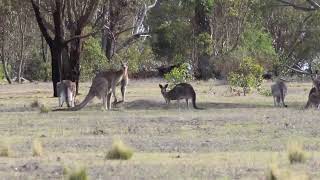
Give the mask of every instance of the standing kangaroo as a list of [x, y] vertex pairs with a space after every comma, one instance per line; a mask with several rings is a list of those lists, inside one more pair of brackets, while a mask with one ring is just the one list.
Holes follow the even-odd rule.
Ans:
[[307, 103], [305, 107], [306, 108], [312, 107], [316, 107], [316, 108], [320, 109], [320, 90], [319, 92], [320, 86], [320, 79], [318, 78], [316, 78], [313, 82], [314, 87], [310, 90]]
[[73, 107], [75, 106], [76, 87], [76, 83], [69, 80], [64, 80], [62, 81], [57, 83], [57, 91], [59, 98], [59, 106], [62, 107], [64, 102], [66, 102], [67, 106], [70, 107], [70, 106]]
[[[122, 63], [121, 61], [121, 69], [117, 71], [110, 70], [108, 71], [104, 71], [97, 74], [96, 75], [92, 82], [89, 92], [85, 98], [80, 104], [68, 109], [64, 109], [67, 111], [76, 111], [81, 109], [90, 101], [95, 97], [102, 99], [104, 108], [109, 110], [111, 107], [111, 95], [113, 94], [115, 101], [114, 99], [114, 104], [120, 103], [125, 101], [125, 97], [126, 87], [128, 83], [129, 80], [128, 75], [128, 68], [127, 63]], [[116, 96], [116, 86], [121, 84], [122, 101], [118, 102]], [[61, 110], [56, 110], [59, 111]]]
[[163, 86], [160, 83], [159, 85], [162, 94], [167, 104], [169, 104], [171, 100], [178, 100], [178, 104], [179, 102], [179, 100], [184, 99], [186, 100], [187, 106], [188, 108], [189, 106], [188, 100], [191, 99], [192, 101], [193, 107], [196, 109], [201, 109], [196, 106], [196, 94], [193, 88], [190, 84], [184, 83], [179, 83], [181, 84], [177, 84], [174, 88], [169, 91], [167, 91], [168, 84], [167, 84]]
[[273, 96], [274, 102], [274, 106], [280, 106], [278, 107], [284, 106], [282, 107], [287, 107], [287, 106], [284, 102], [285, 97], [287, 93], [287, 87], [284, 82], [283, 80], [277, 80], [276, 83], [271, 86], [271, 91]]

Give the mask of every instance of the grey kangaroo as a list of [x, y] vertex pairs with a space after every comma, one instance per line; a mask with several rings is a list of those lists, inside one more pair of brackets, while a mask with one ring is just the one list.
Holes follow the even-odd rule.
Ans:
[[277, 80], [276, 83], [271, 86], [271, 91], [273, 96], [274, 102], [274, 106], [280, 106], [278, 107], [284, 106], [282, 107], [287, 107], [287, 106], [284, 101], [285, 97], [287, 93], [287, 87], [283, 80]]
[[62, 81], [57, 83], [57, 90], [59, 98], [59, 106], [62, 107], [64, 102], [66, 102], [67, 106], [70, 107], [70, 106], [73, 107], [75, 106], [76, 87], [76, 83], [69, 80], [62, 80]]
[[[113, 94], [115, 101], [114, 99], [114, 104], [117, 104], [125, 101], [125, 97], [126, 87], [128, 83], [128, 68], [127, 63], [122, 63], [121, 61], [121, 69], [117, 71], [111, 70], [98, 73], [93, 80], [92, 84], [90, 88], [89, 92], [83, 101], [79, 104], [71, 108], [67, 109], [58, 109], [53, 111], [76, 111], [81, 109], [90, 101], [95, 97], [102, 98], [104, 108], [109, 110], [111, 107], [111, 95]], [[121, 85], [122, 101], [118, 102], [115, 94], [116, 88], [117, 85]]]
[[179, 102], [179, 100], [184, 99], [186, 100], [187, 106], [188, 108], [189, 106], [188, 100], [191, 99], [192, 101], [193, 107], [196, 109], [201, 109], [203, 108], [198, 108], [196, 104], [196, 94], [193, 88], [190, 84], [184, 83], [179, 83], [181, 84], [177, 84], [174, 88], [169, 91], [167, 91], [168, 84], [167, 84], [163, 86], [160, 83], [159, 85], [162, 94], [167, 104], [169, 104], [171, 100], [178, 100], [178, 104]]
[[318, 78], [316, 78], [313, 82], [314, 87], [310, 90], [307, 103], [305, 107], [305, 108], [314, 107], [320, 109], [320, 94], [319, 90], [320, 86], [320, 79]]

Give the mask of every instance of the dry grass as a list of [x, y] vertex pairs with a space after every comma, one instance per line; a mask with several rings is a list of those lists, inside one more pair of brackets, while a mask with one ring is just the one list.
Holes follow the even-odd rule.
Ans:
[[38, 108], [42, 105], [41, 104], [38, 100], [37, 98], [36, 101], [35, 99], [32, 103], [31, 101], [30, 107], [33, 108]]
[[114, 159], [129, 160], [133, 155], [133, 150], [122, 142], [121, 140], [115, 140], [112, 145], [112, 147], [107, 153], [105, 158], [108, 159]]
[[[240, 96], [227, 96], [228, 87], [215, 81], [192, 83], [197, 94], [197, 104], [206, 110], [200, 111], [186, 108], [185, 102], [181, 102], [180, 110], [174, 100], [170, 106], [166, 106], [157, 84], [164, 82], [159, 80], [136, 81], [131, 80], [127, 89], [127, 102], [111, 111], [100, 111], [101, 100], [95, 99], [84, 108], [76, 112], [52, 112], [39, 114], [37, 109], [25, 108], [25, 104], [29, 104], [35, 99], [39, 99], [47, 108], [57, 108], [57, 98], [52, 98], [52, 83], [47, 83], [12, 85], [0, 85], [0, 133], [3, 139], [8, 139], [15, 154], [14, 158], [9, 158], [8, 162], [0, 162], [0, 177], [4, 179], [22, 179], [26, 176], [30, 179], [68, 179], [63, 174], [63, 166], [72, 167], [78, 164], [85, 164], [90, 179], [240, 179], [253, 180], [266, 178], [266, 169], [272, 156], [276, 154], [280, 172], [279, 179], [299, 177], [303, 178], [304, 174], [309, 175], [311, 179], [320, 179], [320, 164], [319, 111], [301, 109], [306, 103], [309, 91], [303, 91], [311, 88], [312, 83], [289, 83], [286, 101], [288, 108], [273, 108], [273, 97], [267, 97], [254, 92], [246, 97]], [[135, 148], [134, 155], [129, 161], [105, 161], [106, 152], [110, 147], [114, 137], [118, 137]], [[304, 163], [289, 164], [287, 149], [284, 143], [293, 138], [303, 141], [306, 154], [312, 154], [312, 158]], [[45, 144], [45, 155], [34, 158], [31, 153], [30, 139], [37, 137]], [[80, 83], [80, 95], [76, 97], [82, 102], [89, 89], [90, 83]], [[122, 96], [117, 88], [117, 97]], [[269, 89], [270, 82], [263, 87]]]
[[44, 105], [41, 105], [40, 109], [40, 113], [48, 113], [50, 110], [51, 109]]
[[12, 151], [8, 143], [4, 142], [0, 142], [0, 157], [7, 157], [12, 156]]
[[272, 163], [269, 167], [269, 168], [266, 175], [266, 180], [278, 180], [278, 179], [280, 172], [278, 165], [276, 163]]
[[288, 150], [288, 158], [291, 164], [296, 163], [304, 163], [306, 160], [306, 153], [303, 148], [303, 144], [299, 142], [295, 141], [292, 141], [288, 143], [287, 152]]
[[33, 142], [32, 150], [33, 156], [43, 156], [44, 152], [44, 149], [41, 142], [37, 139], [36, 138]]
[[88, 177], [86, 168], [81, 168], [81, 169], [73, 171], [70, 175], [69, 174], [68, 180], [88, 180]]

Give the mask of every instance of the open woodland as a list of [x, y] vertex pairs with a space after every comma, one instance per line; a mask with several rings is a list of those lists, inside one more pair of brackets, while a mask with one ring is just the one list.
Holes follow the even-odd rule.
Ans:
[[[49, 83], [14, 85], [3, 85], [0, 89], [1, 107], [0, 105], [1, 139], [10, 145], [13, 157], [1, 157], [0, 171], [1, 179], [23, 179], [28, 176], [32, 179], [64, 179], [63, 168], [86, 167], [90, 179], [264, 179], [272, 162], [277, 164], [285, 177], [288, 172], [291, 178], [303, 179], [302, 176], [308, 176], [312, 179], [320, 179], [320, 157], [319, 110], [303, 110], [310, 83], [288, 83], [289, 93], [287, 100], [288, 108], [274, 108], [272, 98], [253, 93], [247, 96], [231, 96], [226, 85], [222, 85], [218, 82], [192, 82], [198, 95], [198, 105], [206, 110], [188, 110], [183, 102], [179, 109], [176, 103], [166, 106], [164, 100], [161, 96], [158, 84], [162, 80], [154, 79], [144, 81], [140, 80], [131, 82], [128, 89], [128, 103], [111, 111], [106, 111], [101, 108], [101, 101], [96, 100], [79, 112], [58, 112], [40, 113], [39, 108], [31, 108], [30, 104], [36, 99], [50, 107], [57, 107], [57, 98], [52, 98]], [[105, 160], [105, 156], [115, 138], [120, 138], [128, 145], [134, 149], [134, 154], [131, 160]], [[291, 165], [288, 159], [287, 144], [293, 140], [302, 142], [308, 157], [305, 163]], [[44, 149], [41, 157], [32, 157], [32, 143], [35, 138], [41, 141]], [[85, 94], [88, 90], [90, 83], [84, 83], [81, 93]], [[78, 99], [84, 99], [82, 94]], [[144, 93], [147, 88], [149, 93]], [[271, 84], [265, 83], [265, 87]]]
[[[305, 109], [312, 88], [317, 107], [320, 102], [320, 86], [316, 84], [320, 67], [319, 55], [320, 29], [320, 0], [0, 0], [0, 179], [193, 179], [204, 179], [301, 180], [320, 179], [320, 111], [316, 108]], [[76, 108], [86, 96], [92, 84], [92, 79], [100, 72], [120, 69], [123, 62], [128, 63], [129, 82], [127, 86], [126, 101], [113, 106], [111, 110], [103, 109], [101, 100], [95, 99], [78, 111], [52, 111], [59, 108], [57, 83], [67, 80], [74, 82], [76, 87]], [[170, 89], [182, 82], [191, 84], [196, 92], [199, 110], [187, 107], [184, 100], [167, 105], [158, 85], [168, 83]], [[270, 86], [281, 79], [285, 82], [288, 90], [285, 100], [287, 108], [275, 107]], [[120, 99], [120, 87], [116, 94]]]

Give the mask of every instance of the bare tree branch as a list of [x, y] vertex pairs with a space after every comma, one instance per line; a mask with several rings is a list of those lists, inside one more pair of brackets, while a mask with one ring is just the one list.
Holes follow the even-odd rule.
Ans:
[[285, 5], [290, 6], [298, 10], [307, 11], [315, 11], [319, 9], [320, 8], [319, 4], [312, 0], [306, 0], [310, 6], [306, 7], [308, 6], [299, 5], [291, 1], [283, 0], [276, 0], [279, 2], [283, 3]]
[[42, 17], [41, 16], [40, 10], [39, 8], [34, 1], [35, 0], [30, 0], [35, 13], [36, 19], [38, 23], [40, 30], [41, 31], [49, 46], [53, 46], [53, 40], [51, 36], [49, 35], [48, 30], [45, 25]]

